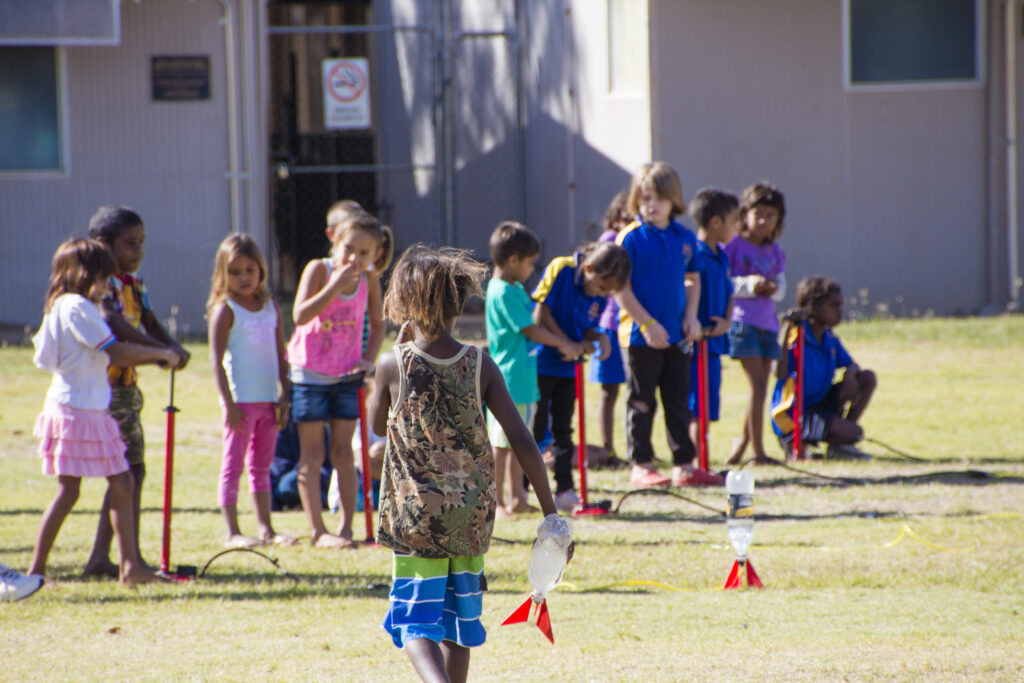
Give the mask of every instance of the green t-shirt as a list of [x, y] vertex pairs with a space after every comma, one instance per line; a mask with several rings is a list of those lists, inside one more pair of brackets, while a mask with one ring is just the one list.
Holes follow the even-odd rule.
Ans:
[[512, 399], [516, 404], [533, 403], [540, 399], [537, 381], [537, 359], [533, 351], [535, 346], [521, 331], [534, 324], [532, 314], [533, 302], [521, 283], [509, 283], [498, 278], [492, 278], [487, 286], [485, 315], [487, 339], [491, 356], [500, 369]]

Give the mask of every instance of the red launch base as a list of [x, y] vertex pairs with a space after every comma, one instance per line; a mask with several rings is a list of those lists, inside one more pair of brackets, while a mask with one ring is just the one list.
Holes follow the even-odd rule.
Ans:
[[741, 587], [741, 575], [744, 564], [746, 568], [746, 579], [748, 587], [763, 588], [763, 585], [753, 567], [749, 561], [743, 561], [735, 560], [733, 564], [729, 575], [722, 590], [737, 589]]

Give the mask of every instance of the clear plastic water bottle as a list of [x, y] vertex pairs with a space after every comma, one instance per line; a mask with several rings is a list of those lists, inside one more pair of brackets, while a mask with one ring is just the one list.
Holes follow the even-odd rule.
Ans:
[[754, 480], [751, 472], [741, 471], [730, 471], [726, 478], [726, 488], [729, 504], [729, 510], [727, 520], [727, 528], [729, 540], [737, 555], [737, 559], [741, 562], [746, 562], [747, 551], [752, 539], [754, 522], [753, 511], [753, 500]]
[[538, 528], [537, 538], [534, 544], [528, 570], [528, 577], [533, 589], [532, 599], [537, 603], [543, 602], [547, 592], [551, 591], [560, 581], [567, 562], [568, 549], [572, 541], [572, 533], [567, 521], [556, 514], [551, 514], [544, 518]]

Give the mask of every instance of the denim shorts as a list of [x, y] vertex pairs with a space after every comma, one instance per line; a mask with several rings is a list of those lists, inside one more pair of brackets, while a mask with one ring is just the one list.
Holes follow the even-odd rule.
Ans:
[[781, 349], [777, 339], [777, 333], [740, 322], [732, 322], [728, 334], [730, 349], [730, 357], [735, 359], [753, 357], [758, 357], [770, 360], [781, 360]]
[[327, 385], [292, 384], [292, 419], [297, 423], [326, 421], [333, 419], [355, 420], [359, 418], [358, 388], [360, 384], [357, 380]]

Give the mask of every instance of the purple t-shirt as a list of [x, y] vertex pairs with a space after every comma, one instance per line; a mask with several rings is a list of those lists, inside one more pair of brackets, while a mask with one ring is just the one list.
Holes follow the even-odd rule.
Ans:
[[[618, 315], [618, 306], [614, 296], [609, 296], [598, 323], [599, 327], [613, 331], [617, 330], [619, 324]], [[609, 229], [604, 231], [598, 238], [597, 242], [610, 242], [615, 243], [617, 232]]]
[[[736, 236], [724, 248], [729, 259], [730, 269], [732, 278], [754, 275], [761, 275], [772, 280], [785, 271], [785, 254], [777, 244], [758, 245]], [[734, 296], [733, 322], [742, 322], [768, 331], [777, 332], [780, 326], [774, 302], [767, 296], [746, 297]]]

